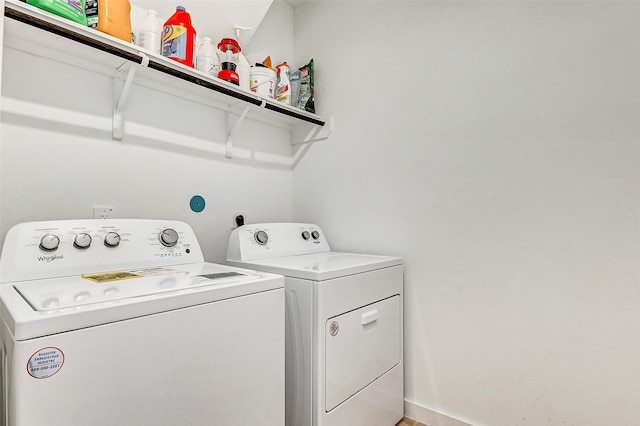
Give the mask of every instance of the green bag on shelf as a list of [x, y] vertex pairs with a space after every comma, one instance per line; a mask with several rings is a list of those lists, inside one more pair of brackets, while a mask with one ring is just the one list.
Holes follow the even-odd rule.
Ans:
[[314, 86], [314, 61], [312, 58], [309, 63], [299, 69], [301, 74], [300, 79], [300, 88], [298, 96], [298, 108], [305, 110], [312, 113], [315, 113]]
[[80, 24], [86, 26], [87, 26], [87, 21], [85, 11], [85, 0], [27, 0], [26, 2], [31, 5]]

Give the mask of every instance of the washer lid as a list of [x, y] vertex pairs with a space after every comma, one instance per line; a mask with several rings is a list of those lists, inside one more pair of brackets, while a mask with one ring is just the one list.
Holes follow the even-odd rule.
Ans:
[[35, 311], [49, 311], [59, 309], [73, 308], [100, 303], [114, 303], [127, 299], [173, 292], [185, 289], [242, 282], [252, 278], [256, 275], [247, 272], [229, 271], [210, 271], [187, 266], [181, 267], [137, 269], [59, 278], [22, 282], [13, 285], [16, 290]]
[[3, 284], [1, 294], [1, 314], [17, 340], [21, 340], [101, 324], [242, 296], [283, 287], [284, 279], [275, 275], [208, 263], [199, 263], [173, 266], [109, 272]]
[[403, 264], [402, 258], [395, 257], [336, 252], [327, 252], [315, 254], [271, 258], [246, 261], [228, 261], [234, 265], [283, 275], [291, 277], [319, 281], [327, 280]]

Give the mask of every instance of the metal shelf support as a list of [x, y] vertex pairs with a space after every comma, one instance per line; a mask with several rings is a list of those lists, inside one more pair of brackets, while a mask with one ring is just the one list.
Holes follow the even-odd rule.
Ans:
[[325, 136], [319, 137], [320, 130], [324, 127], [316, 125], [307, 135], [302, 141], [292, 142], [292, 145], [300, 145], [313, 143], [329, 139], [332, 134], [334, 130], [334, 121], [333, 116], [330, 115], [328, 123], [328, 132]]
[[[122, 140], [124, 132], [123, 113], [124, 109], [136, 72], [139, 67], [147, 67], [149, 63], [149, 57], [141, 52], [142, 60], [139, 65], [131, 62], [127, 62], [116, 69], [116, 74], [114, 84], [113, 117], [112, 126], [112, 139], [117, 140]], [[126, 73], [126, 77], [122, 76]]]
[[229, 159], [233, 157], [232, 149], [233, 147], [233, 143], [232, 141], [233, 135], [239, 127], [246, 116], [249, 110], [249, 106], [246, 106], [240, 115], [237, 119], [232, 128], [231, 125], [231, 117], [232, 115], [231, 106], [229, 106], [229, 110], [227, 112], [227, 131], [226, 138], [225, 157]]

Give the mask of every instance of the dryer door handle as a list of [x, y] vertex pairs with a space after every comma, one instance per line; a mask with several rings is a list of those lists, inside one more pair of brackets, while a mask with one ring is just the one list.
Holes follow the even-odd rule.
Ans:
[[361, 323], [363, 326], [371, 323], [378, 320], [378, 310], [374, 308], [374, 309], [369, 310], [361, 314]]

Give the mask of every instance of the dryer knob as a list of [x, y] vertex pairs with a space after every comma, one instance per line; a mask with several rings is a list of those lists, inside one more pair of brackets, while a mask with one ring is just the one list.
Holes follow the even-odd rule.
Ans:
[[159, 239], [162, 244], [167, 247], [172, 247], [176, 245], [180, 236], [178, 234], [174, 229], [168, 228], [160, 232]]
[[304, 240], [308, 240], [310, 237], [310, 233], [307, 231], [303, 231], [301, 235]]
[[90, 235], [86, 233], [79, 233], [74, 239], [74, 246], [79, 249], [87, 249], [91, 245], [92, 239]]
[[260, 230], [255, 233], [254, 236], [255, 241], [259, 244], [262, 245], [266, 244], [268, 241], [268, 234], [264, 231]]
[[318, 231], [313, 231], [312, 234], [311, 233], [313, 239], [315, 240], [319, 239], [320, 235]]
[[110, 232], [105, 235], [104, 241], [104, 245], [108, 247], [113, 248], [117, 247], [120, 243], [121, 238], [119, 234], [115, 232]]
[[47, 234], [40, 239], [40, 244], [39, 246], [42, 250], [47, 251], [55, 251], [58, 247], [60, 242], [59, 238], [55, 235], [51, 234]]

